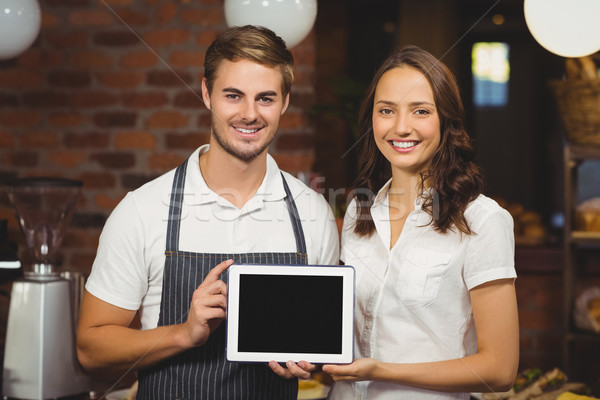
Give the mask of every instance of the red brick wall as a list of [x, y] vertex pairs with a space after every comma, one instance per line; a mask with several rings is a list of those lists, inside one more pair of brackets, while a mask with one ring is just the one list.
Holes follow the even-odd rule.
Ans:
[[[17, 58], [0, 61], [0, 184], [14, 177], [35, 176], [57, 176], [82, 180], [84, 184], [82, 196], [73, 221], [61, 248], [64, 268], [89, 271], [95, 254], [98, 237], [106, 217], [126, 192], [175, 167], [197, 147], [207, 142], [210, 129], [210, 116], [200, 99], [199, 92], [204, 54], [208, 45], [226, 26], [223, 13], [223, 0], [182, 0], [177, 2], [160, 0], [40, 0], [43, 16], [40, 34], [33, 46]], [[306, 112], [314, 100], [315, 38], [314, 33], [293, 49], [296, 61], [296, 80], [290, 106], [281, 123], [280, 133], [271, 150], [281, 167], [291, 172], [311, 170], [314, 161], [313, 130]], [[21, 256], [25, 263], [29, 261], [12, 211], [3, 192], [0, 196], [0, 217], [9, 219], [10, 236], [21, 244]]]

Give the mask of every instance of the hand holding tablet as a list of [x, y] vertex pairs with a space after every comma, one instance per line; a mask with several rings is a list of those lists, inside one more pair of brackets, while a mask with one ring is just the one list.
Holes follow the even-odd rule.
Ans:
[[302, 360], [312, 363], [344, 364], [353, 362], [354, 280], [354, 269], [350, 266], [305, 266], [236, 264], [228, 268], [227, 319], [227, 357], [228, 361], [258, 362]]

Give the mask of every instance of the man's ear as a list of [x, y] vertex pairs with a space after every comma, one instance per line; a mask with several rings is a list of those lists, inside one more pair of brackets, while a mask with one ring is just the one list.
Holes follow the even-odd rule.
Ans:
[[209, 110], [211, 109], [210, 102], [210, 95], [207, 86], [207, 81], [205, 77], [204, 79], [203, 77], [201, 86], [202, 90], [202, 98], [207, 109]]
[[285, 96], [284, 105], [281, 112], [281, 115], [283, 115], [285, 111], [286, 111], [289, 104], [289, 93]]

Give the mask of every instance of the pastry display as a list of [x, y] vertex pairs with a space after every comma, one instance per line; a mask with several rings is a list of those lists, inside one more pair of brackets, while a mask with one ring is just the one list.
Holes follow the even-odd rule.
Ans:
[[591, 231], [600, 232], [600, 197], [595, 197], [578, 204], [575, 211], [575, 229], [583, 231]]

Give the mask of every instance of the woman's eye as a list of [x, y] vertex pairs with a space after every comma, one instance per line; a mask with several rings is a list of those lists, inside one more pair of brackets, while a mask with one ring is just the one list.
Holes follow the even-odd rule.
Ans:
[[424, 109], [418, 109], [417, 111], [416, 109], [416, 114], [421, 115], [427, 115], [431, 113], [428, 110]]
[[392, 110], [388, 109], [381, 109], [380, 112], [381, 114], [386, 115], [390, 115], [392, 114]]

